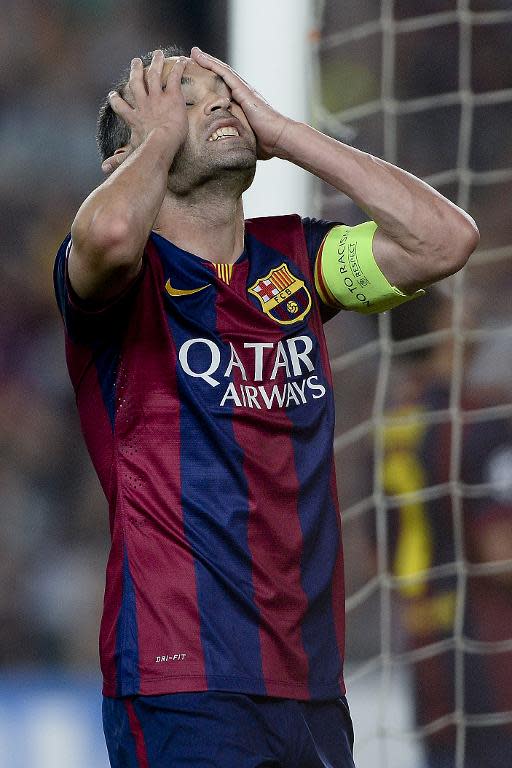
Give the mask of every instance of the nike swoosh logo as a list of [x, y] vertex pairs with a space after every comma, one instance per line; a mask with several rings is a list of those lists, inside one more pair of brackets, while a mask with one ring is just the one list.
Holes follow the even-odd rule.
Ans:
[[191, 295], [195, 293], [199, 292], [206, 288], [211, 287], [210, 283], [203, 285], [198, 288], [190, 289], [177, 289], [172, 286], [169, 279], [168, 279], [165, 286], [165, 289], [170, 296], [175, 297]]

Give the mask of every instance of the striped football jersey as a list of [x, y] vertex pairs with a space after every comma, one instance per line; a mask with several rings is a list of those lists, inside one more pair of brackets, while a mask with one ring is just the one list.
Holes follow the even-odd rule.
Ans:
[[179, 248], [153, 231], [146, 246], [141, 273], [132, 285], [107, 306], [96, 307], [77, 298], [67, 276], [68, 235], [58, 252], [55, 268], [55, 289], [65, 328], [67, 361], [86, 443], [109, 504], [111, 541], [99, 645], [106, 696], [147, 695], [212, 689], [303, 699], [333, 699], [343, 694], [344, 612], [343, 562], [333, 454], [334, 406], [331, 377], [321, 314], [323, 309], [314, 288], [314, 260], [324, 236], [333, 223], [284, 216], [247, 221], [244, 252], [233, 265], [213, 264]]

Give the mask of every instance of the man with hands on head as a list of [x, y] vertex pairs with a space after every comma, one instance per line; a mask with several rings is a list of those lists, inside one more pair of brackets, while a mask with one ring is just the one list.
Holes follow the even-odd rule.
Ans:
[[[462, 268], [479, 240], [473, 219], [423, 182], [386, 162], [341, 143], [278, 113], [226, 64], [194, 47], [189, 58], [166, 49], [132, 61], [129, 77], [110, 93], [100, 112], [97, 137], [107, 178], [83, 203], [58, 254], [54, 271], [57, 299], [65, 327], [67, 360], [86, 443], [109, 503], [111, 539], [100, 641], [104, 702], [104, 726], [111, 766], [181, 767], [320, 766], [352, 767], [352, 730], [343, 680], [344, 624], [343, 564], [332, 445], [334, 422], [332, 386], [322, 322], [342, 309], [367, 313], [387, 310], [423, 292], [422, 288]], [[244, 221], [241, 195], [252, 183], [257, 161], [275, 157], [295, 163], [349, 195], [370, 219], [357, 227], [287, 215]]]

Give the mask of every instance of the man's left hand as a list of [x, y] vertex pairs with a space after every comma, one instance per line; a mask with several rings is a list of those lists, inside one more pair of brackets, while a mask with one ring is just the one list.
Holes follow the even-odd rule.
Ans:
[[203, 52], [197, 47], [193, 47], [191, 51], [191, 58], [202, 67], [220, 75], [230, 90], [233, 100], [240, 105], [256, 137], [258, 159], [269, 159], [277, 155], [279, 143], [286, 126], [292, 121], [271, 107], [259, 93], [246, 82], [229, 66], [220, 60]]

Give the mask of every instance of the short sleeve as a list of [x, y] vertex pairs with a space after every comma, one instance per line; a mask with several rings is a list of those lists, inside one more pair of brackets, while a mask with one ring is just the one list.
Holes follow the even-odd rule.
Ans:
[[68, 259], [71, 246], [71, 235], [68, 234], [57, 252], [53, 273], [55, 293], [58, 307], [63, 320], [66, 331], [70, 338], [77, 343], [91, 344], [117, 333], [125, 326], [133, 304], [134, 299], [143, 277], [144, 265], [134, 281], [113, 299], [103, 304], [81, 299], [74, 291], [69, 279], [68, 270]]

